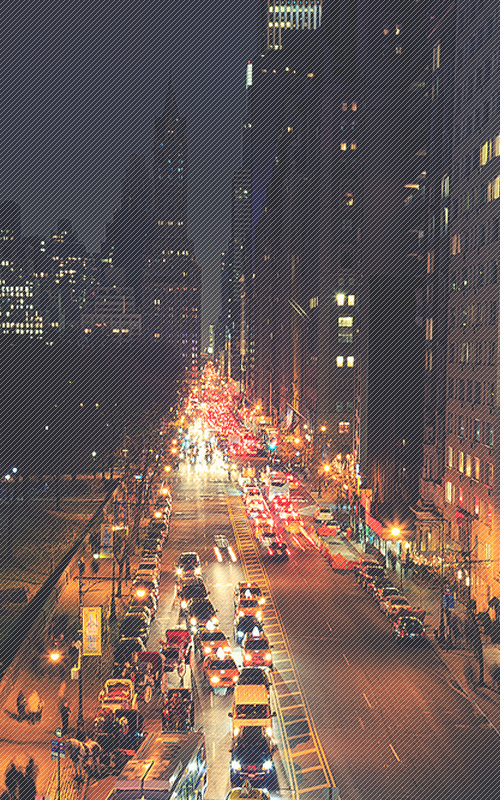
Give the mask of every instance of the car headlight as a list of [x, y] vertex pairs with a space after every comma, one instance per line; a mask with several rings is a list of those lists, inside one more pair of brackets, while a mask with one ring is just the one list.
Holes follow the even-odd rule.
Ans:
[[204, 653], [205, 655], [209, 655], [211, 652], [211, 648], [212, 647], [208, 646], [204, 648]]
[[220, 680], [218, 676], [212, 676], [210, 680], [212, 684], [216, 684], [220, 682]]
[[236, 738], [239, 735], [240, 729], [237, 725], [235, 728], [234, 726], [233, 733]]
[[265, 603], [265, 598], [260, 598], [258, 602], [259, 602], [259, 605], [264, 605]]
[[262, 768], [265, 770], [269, 770], [273, 768], [273, 764], [272, 760], [268, 759], [262, 764]]
[[241, 763], [237, 760], [233, 759], [231, 762], [231, 769], [235, 771], [237, 771], [241, 770]]
[[256, 613], [256, 617], [260, 622], [262, 619], [262, 611], [257, 611]]
[[245, 653], [244, 658], [245, 661], [251, 661], [252, 657], [251, 654], [247, 653]]
[[266, 653], [265, 658], [266, 661], [271, 661], [272, 656], [271, 655], [270, 653]]
[[190, 622], [191, 625], [196, 625], [197, 623], [197, 619], [195, 617], [191, 617]]
[[[234, 675], [232, 679], [235, 684], [238, 680], [238, 675]], [[424, 635], [422, 632], [422, 636]]]
[[244, 616], [244, 612], [241, 610], [239, 611], [238, 612], [238, 618], [240, 618]]
[[182, 575], [182, 569], [178, 567], [177, 569], [176, 567], [176, 573], [178, 576]]
[[270, 738], [272, 735], [273, 731], [271, 726], [267, 726], [269, 727], [266, 727], [266, 733]]
[[181, 603], [181, 608], [185, 610], [186, 609], [187, 609], [188, 604], [186, 600], [182, 600]]
[[196, 567], [194, 571], [195, 575], [201, 575], [201, 567]]

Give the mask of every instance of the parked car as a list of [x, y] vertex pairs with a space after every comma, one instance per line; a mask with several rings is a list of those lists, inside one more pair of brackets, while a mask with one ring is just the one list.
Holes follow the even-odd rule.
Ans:
[[328, 507], [324, 506], [316, 509], [314, 513], [314, 519], [317, 521], [324, 522], [335, 519], [332, 510]]
[[407, 615], [398, 618], [394, 621], [393, 632], [397, 641], [401, 640], [413, 642], [416, 641], [421, 641], [425, 636], [425, 628], [422, 620], [416, 617]]
[[396, 615], [403, 609], [410, 608], [410, 604], [408, 600], [404, 597], [400, 595], [396, 595], [388, 598], [383, 605], [383, 608], [387, 616], [391, 617]]

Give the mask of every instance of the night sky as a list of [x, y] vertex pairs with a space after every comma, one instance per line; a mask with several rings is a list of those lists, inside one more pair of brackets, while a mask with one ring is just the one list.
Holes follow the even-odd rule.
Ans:
[[180, 109], [188, 118], [190, 139], [189, 232], [195, 243], [197, 259], [204, 269], [204, 323], [216, 314], [220, 252], [225, 248], [229, 230], [230, 177], [239, 159], [239, 127], [243, 111], [246, 61], [255, 53], [258, 3], [254, 0], [237, 3], [215, 0], [209, 3], [144, 0], [118, 2], [53, 0], [42, 3], [25, 0], [3, 6], [0, 53], [0, 67], [3, 76], [0, 163], [1, 199], [12, 199], [22, 204], [23, 233], [49, 233], [58, 218], [68, 217], [89, 249], [96, 252], [103, 237], [104, 227], [118, 201], [122, 176], [129, 153], [151, 151], [153, 116], [160, 111], [170, 68]]

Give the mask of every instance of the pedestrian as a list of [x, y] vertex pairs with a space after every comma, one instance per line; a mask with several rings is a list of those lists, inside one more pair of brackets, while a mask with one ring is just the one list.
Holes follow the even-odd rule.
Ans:
[[13, 762], [11, 762], [10, 766], [5, 775], [5, 783], [10, 800], [18, 800], [19, 796], [20, 780], [20, 775], [22, 774], [17, 768]]
[[19, 721], [25, 719], [26, 713], [26, 699], [23, 694], [22, 689], [18, 695], [16, 700], [18, 716]]
[[20, 788], [19, 795], [21, 800], [35, 800], [36, 794], [36, 779], [35, 781], [36, 774], [34, 761], [31, 757], [25, 769], [24, 774], [21, 773], [20, 783], [19, 784]]
[[65, 699], [61, 705], [60, 711], [62, 727], [62, 735], [64, 736], [68, 733], [70, 710], [69, 702]]

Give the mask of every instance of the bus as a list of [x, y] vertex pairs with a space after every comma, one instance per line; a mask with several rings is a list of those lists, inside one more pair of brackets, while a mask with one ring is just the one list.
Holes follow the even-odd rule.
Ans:
[[133, 758], [129, 760], [116, 780], [114, 788], [108, 796], [107, 800], [203, 800], [206, 788], [207, 777], [204, 735], [201, 730], [184, 733], [151, 733]]

